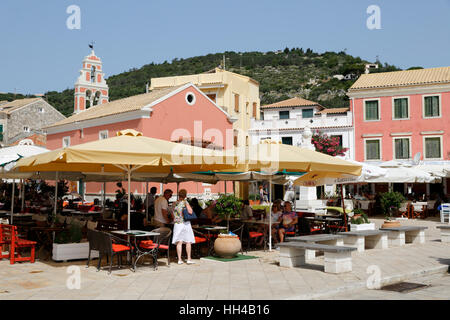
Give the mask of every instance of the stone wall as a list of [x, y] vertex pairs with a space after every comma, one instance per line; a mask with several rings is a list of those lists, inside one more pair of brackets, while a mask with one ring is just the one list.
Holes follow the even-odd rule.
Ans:
[[[43, 132], [43, 128], [62, 120], [66, 117], [63, 115], [52, 106], [42, 99], [29, 104], [10, 113], [7, 121], [7, 125], [4, 131], [5, 131], [4, 144], [11, 144], [30, 135]], [[30, 131], [29, 133], [24, 133], [24, 126], [28, 127]]]

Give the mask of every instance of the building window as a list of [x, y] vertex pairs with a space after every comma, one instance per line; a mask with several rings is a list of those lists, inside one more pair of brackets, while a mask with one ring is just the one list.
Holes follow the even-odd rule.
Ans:
[[394, 119], [408, 119], [409, 117], [409, 113], [408, 98], [395, 98], [394, 101]]
[[381, 140], [379, 139], [370, 139], [372, 140], [367, 139], [366, 141], [365, 139], [365, 146], [366, 160], [381, 160]]
[[282, 144], [291, 145], [293, 145], [293, 138], [291, 137], [282, 137]]
[[23, 126], [23, 132], [29, 133], [30, 132], [30, 128], [27, 126]]
[[39, 107], [38, 110], [39, 113], [44, 113], [45, 111], [43, 107]]
[[368, 121], [380, 120], [379, 114], [380, 116], [379, 109], [379, 101], [377, 100], [372, 100], [370, 101], [365, 101], [365, 111], [364, 109], [365, 120]]
[[260, 120], [264, 120], [264, 112], [262, 111], [260, 111]]
[[336, 138], [339, 142], [339, 146], [342, 147], [343, 147], [343, 143], [342, 139], [343, 141], [342, 135], [331, 135], [331, 138]]
[[441, 137], [426, 137], [424, 138], [425, 152], [425, 159], [441, 159], [442, 157], [442, 148], [441, 150], [442, 144]]
[[213, 101], [214, 102], [216, 102], [216, 94], [207, 94], [207, 97]]
[[106, 130], [102, 130], [104, 131], [99, 131], [99, 140], [107, 139], [108, 137], [108, 131]]
[[185, 98], [186, 102], [190, 105], [194, 105], [196, 101], [196, 97], [195, 96], [192, 92], [187, 92]]
[[234, 111], [237, 113], [239, 113], [240, 110], [239, 105], [239, 94], [234, 94]]
[[290, 117], [290, 112], [288, 111], [279, 111], [279, 117], [280, 121], [282, 119], [289, 119]]
[[394, 153], [395, 159], [408, 159], [411, 157], [410, 154], [410, 138], [398, 138], [394, 139]]
[[302, 118], [313, 118], [313, 109], [302, 109]]
[[252, 114], [254, 118], [256, 118], [257, 110], [257, 104], [255, 101], [253, 104], [253, 112]]
[[0, 141], [3, 141], [3, 124], [0, 124]]
[[68, 137], [63, 137], [62, 142], [62, 147], [65, 148], [70, 146], [70, 136], [66, 136]]
[[425, 96], [424, 99], [424, 118], [440, 117], [441, 112], [440, 111], [440, 97], [438, 96]]

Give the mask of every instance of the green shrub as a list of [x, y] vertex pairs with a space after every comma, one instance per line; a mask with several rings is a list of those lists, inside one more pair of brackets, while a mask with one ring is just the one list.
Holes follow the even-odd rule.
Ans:
[[401, 193], [397, 192], [388, 192], [381, 194], [380, 201], [381, 207], [386, 218], [389, 221], [392, 216], [393, 212], [398, 210], [402, 203], [406, 200], [405, 198]]

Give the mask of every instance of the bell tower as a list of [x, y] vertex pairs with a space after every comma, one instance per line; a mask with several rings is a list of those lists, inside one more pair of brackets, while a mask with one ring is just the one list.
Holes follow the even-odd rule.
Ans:
[[82, 112], [91, 107], [100, 104], [108, 102], [108, 86], [105, 80], [101, 60], [96, 56], [93, 48], [93, 44], [88, 46], [92, 49], [90, 54], [84, 58], [82, 68], [80, 71], [80, 75], [75, 83], [74, 104], [74, 114]]

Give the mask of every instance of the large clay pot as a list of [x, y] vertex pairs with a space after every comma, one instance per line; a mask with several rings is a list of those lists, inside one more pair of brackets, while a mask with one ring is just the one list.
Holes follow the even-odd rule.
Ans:
[[400, 223], [399, 221], [395, 221], [385, 220], [381, 227], [382, 228], [395, 228], [400, 227]]
[[220, 237], [220, 236], [215, 240], [214, 245], [214, 250], [217, 255], [223, 258], [234, 258], [236, 255], [241, 249], [241, 242], [238, 237]]

